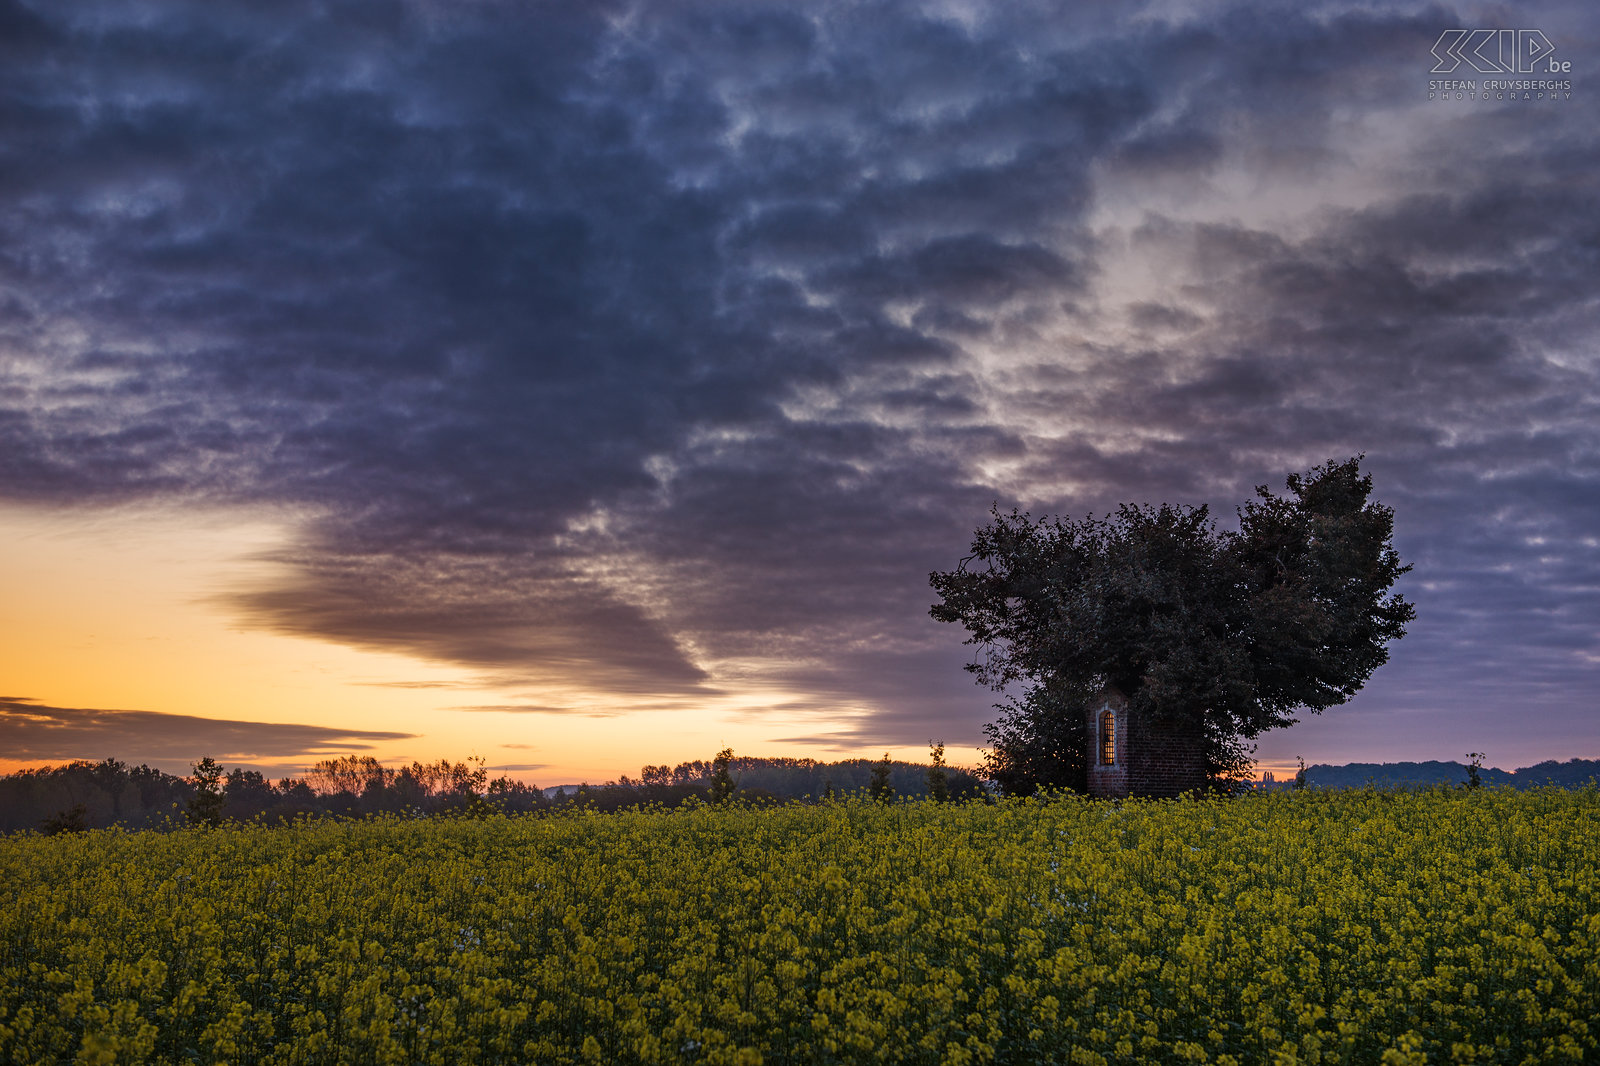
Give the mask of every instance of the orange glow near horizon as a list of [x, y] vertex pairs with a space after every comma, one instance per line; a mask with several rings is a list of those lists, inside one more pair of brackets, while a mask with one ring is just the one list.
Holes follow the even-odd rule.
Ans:
[[[784, 736], [824, 734], [848, 726], [852, 714], [802, 716], [764, 710], [787, 702], [793, 694], [723, 685], [726, 693], [692, 709], [631, 710], [607, 693], [494, 685], [461, 666], [244, 627], [220, 600], [224, 593], [262, 572], [264, 554], [291, 542], [292, 525], [271, 516], [149, 509], [53, 510], [0, 506], [0, 534], [7, 544], [0, 570], [0, 694], [53, 707], [155, 712], [243, 722], [282, 723], [416, 734], [411, 739], [371, 741], [292, 759], [228, 759], [229, 752], [195, 750], [185, 763], [209, 754], [225, 765], [254, 765], [273, 776], [296, 773], [333, 753], [369, 754], [389, 765], [482, 755], [489, 766], [536, 766], [506, 775], [541, 785], [607, 781], [647, 765], [709, 758], [724, 746], [746, 755], [810, 757], [825, 761], [882, 755], [884, 747], [836, 749], [776, 740]], [[461, 710], [465, 707], [529, 702], [594, 709], [592, 713], [539, 714]], [[0, 772], [84, 758], [129, 757], [124, 751], [83, 750], [48, 759], [0, 759]], [[952, 746], [946, 756], [953, 765], [976, 765], [978, 750]], [[926, 762], [926, 749], [889, 747], [894, 758]], [[161, 768], [180, 773], [185, 767], [163, 759]]]

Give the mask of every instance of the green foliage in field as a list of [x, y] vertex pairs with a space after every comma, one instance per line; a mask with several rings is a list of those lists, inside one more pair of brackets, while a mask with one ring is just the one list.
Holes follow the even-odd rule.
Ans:
[[0, 1061], [11, 1063], [685, 1063], [1596, 1062], [1600, 984], [1600, 798], [1595, 792], [1481, 790], [1416, 793], [1303, 791], [1240, 799], [1111, 804], [1074, 799], [985, 804], [851, 802], [769, 809], [724, 807], [547, 817], [323, 822], [286, 829], [202, 828], [166, 834], [107, 831], [0, 839]]

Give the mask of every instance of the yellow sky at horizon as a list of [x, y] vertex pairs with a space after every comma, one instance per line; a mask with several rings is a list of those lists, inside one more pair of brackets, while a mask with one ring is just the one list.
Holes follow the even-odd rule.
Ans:
[[[483, 755], [490, 766], [542, 764], [508, 775], [544, 785], [611, 779], [647, 764], [706, 759], [724, 746], [746, 755], [808, 756], [824, 760], [881, 755], [880, 747], [784, 743], [775, 738], [822, 735], [848, 726], [852, 715], [800, 715], [764, 710], [790, 701], [792, 693], [737, 688], [694, 708], [610, 713], [617, 697], [575, 690], [531, 692], [528, 684], [499, 685], [457, 665], [248, 627], [228, 609], [223, 596], [274, 565], [263, 557], [292, 541], [293, 519], [221, 510], [126, 507], [49, 509], [0, 505], [0, 584], [9, 594], [0, 600], [0, 695], [35, 700], [40, 706], [155, 712], [204, 718], [410, 733], [415, 738], [354, 743], [345, 748], [390, 764]], [[461, 707], [529, 703], [596, 708], [593, 714], [466, 711]], [[124, 752], [90, 750], [51, 760], [0, 758], [0, 773], [75, 758], [127, 757]], [[952, 764], [977, 764], [977, 750], [950, 746]], [[925, 762], [926, 750], [890, 747], [894, 758]]]

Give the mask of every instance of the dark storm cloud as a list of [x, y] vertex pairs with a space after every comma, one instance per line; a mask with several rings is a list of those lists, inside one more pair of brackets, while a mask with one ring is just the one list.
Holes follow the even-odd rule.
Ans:
[[276, 766], [282, 764], [303, 765], [324, 756], [373, 747], [372, 742], [405, 739], [413, 734], [293, 724], [225, 720], [145, 711], [49, 707], [24, 697], [0, 697], [0, 748], [10, 760], [37, 762], [114, 757], [136, 763], [145, 763], [167, 768], [183, 768], [208, 753], [222, 762]]
[[[754, 680], [801, 688], [817, 712], [850, 710], [862, 742], [974, 739], [991, 700], [959, 674], [959, 634], [928, 622], [926, 572], [952, 565], [992, 501], [1082, 513], [1129, 500], [1211, 501], [1223, 517], [1258, 481], [1364, 450], [1398, 522], [1422, 616], [1378, 698], [1399, 709], [1535, 682], [1567, 729], [1592, 713], [1597, 665], [1596, 396], [1592, 302], [1600, 244], [1594, 131], [1582, 104], [1414, 113], [1440, 29], [1475, 24], [1472, 9], [1240, 3], [1082, 11], [1077, 4], [1016, 4], [961, 18], [916, 4], [433, 5], [366, 1], [320, 5], [0, 5], [0, 495], [51, 504], [143, 497], [272, 506], [304, 518], [271, 583], [235, 589], [229, 602], [252, 625], [461, 664], [494, 681], [582, 683], [633, 705], [676, 705]], [[1391, 180], [1350, 207], [1325, 204], [1317, 181], [1396, 128]], [[1574, 7], [1546, 28], [1561, 49], [1593, 32], [1593, 16]], [[1114, 269], [1173, 282], [1122, 296]], [[1226, 199], [1243, 175], [1263, 201]], [[1272, 199], [1305, 186], [1306, 203], [1290, 211]], [[560, 710], [536, 697], [493, 710]]]
[[329, 551], [285, 560], [295, 577], [264, 588], [246, 589], [228, 598], [248, 622], [289, 635], [332, 638], [357, 647], [399, 650], [421, 659], [480, 668], [496, 683], [586, 677], [610, 691], [643, 694], [686, 687], [709, 695], [705, 672], [686, 662], [658, 625], [568, 564], [541, 564], [533, 575], [500, 559], [435, 552], [410, 557], [391, 551], [336, 555]]

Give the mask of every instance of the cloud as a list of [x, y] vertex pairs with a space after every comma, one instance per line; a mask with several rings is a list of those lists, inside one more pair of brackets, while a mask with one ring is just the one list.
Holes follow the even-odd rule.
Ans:
[[183, 769], [206, 754], [225, 764], [302, 766], [326, 756], [372, 748], [375, 742], [412, 738], [414, 734], [294, 724], [239, 721], [145, 711], [50, 707], [27, 698], [0, 698], [0, 743], [10, 759], [28, 763], [112, 757], [169, 769]]
[[[0, 497], [66, 505], [131, 498], [258, 505], [301, 516], [298, 544], [273, 558], [273, 578], [226, 593], [243, 623], [456, 665], [511, 683], [600, 690], [626, 706], [679, 705], [756, 680], [801, 683], [819, 716], [847, 706], [871, 742], [975, 739], [992, 700], [960, 674], [959, 636], [927, 620], [927, 571], [952, 566], [992, 501], [1081, 514], [1133, 499], [1232, 504], [1285, 471], [1364, 451], [1396, 519], [1420, 620], [1390, 668], [1443, 705], [1479, 704], [1484, 663], [1511, 692], [1559, 678], [1551, 737], [1587, 728], [1597, 688], [1595, 510], [1598, 388], [1592, 315], [1597, 137], [1580, 101], [1455, 105], [1424, 100], [1432, 40], [1477, 15], [1436, 5], [1150, 4], [1115, 12], [1047, 2], [965, 13], [897, 0], [861, 4], [479, 5], [441, 16], [422, 2], [272, 9], [150, 2], [133, 14], [10, 4], [0, 86], [10, 117], [0, 160]], [[1595, 15], [1577, 7], [1550, 10], [1557, 50], [1594, 37]]]
[[823, 733], [819, 734], [773, 738], [772, 743], [802, 745], [811, 749], [834, 752], [857, 752], [862, 746], [860, 740], [850, 733]]
[[453, 710], [477, 713], [549, 714], [584, 714], [591, 717], [608, 717], [612, 715], [602, 713], [577, 711], [572, 708], [562, 706], [529, 704], [493, 704], [491, 705], [462, 705], [449, 708]]
[[223, 598], [245, 619], [259, 627], [294, 635], [330, 638], [356, 646], [405, 651], [421, 659], [495, 670], [498, 682], [575, 681], [612, 692], [711, 691], [702, 684], [708, 675], [690, 662], [662, 628], [635, 605], [619, 601], [608, 589], [559, 559], [542, 568], [529, 559], [507, 560], [440, 552], [417, 557], [395, 552], [334, 555], [332, 551], [299, 555], [287, 563], [291, 574], [268, 586], [241, 589]]

